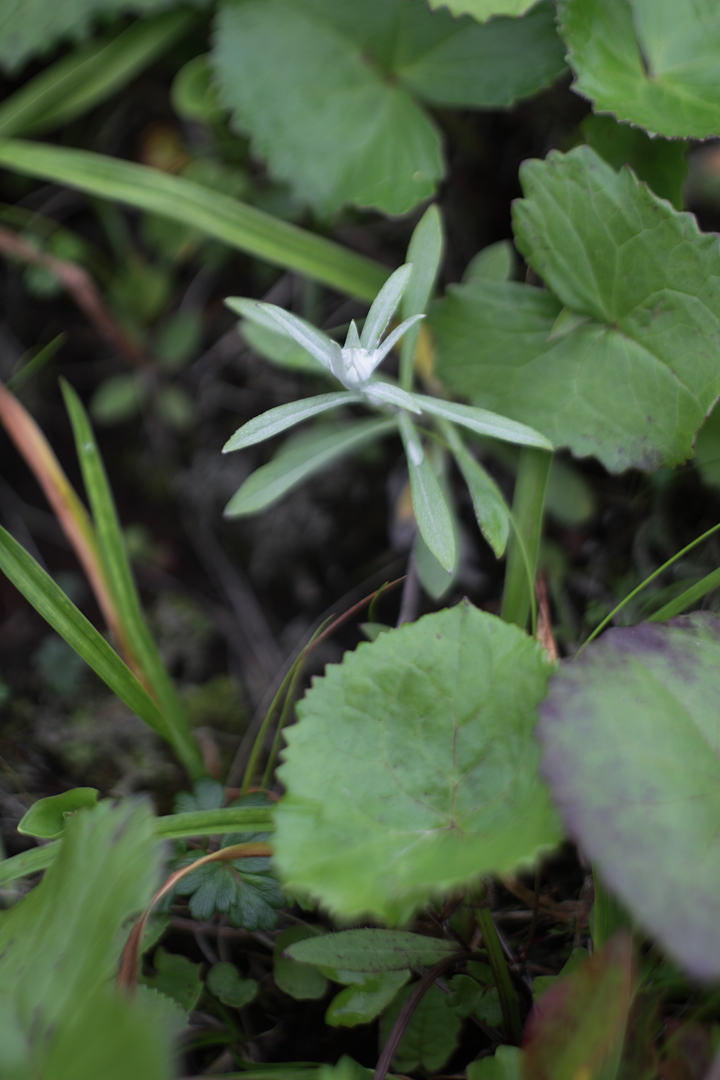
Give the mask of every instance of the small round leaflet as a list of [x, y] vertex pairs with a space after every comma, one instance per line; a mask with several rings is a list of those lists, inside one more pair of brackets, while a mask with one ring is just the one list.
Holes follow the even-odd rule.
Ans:
[[278, 866], [286, 885], [310, 892], [334, 911], [348, 916], [369, 912], [395, 923], [407, 920], [418, 904], [491, 871], [507, 871], [559, 842], [560, 830], [545, 787], [537, 774], [538, 751], [533, 736], [537, 705], [543, 696], [550, 667], [540, 646], [519, 629], [465, 602], [385, 634], [347, 654], [342, 664], [329, 666], [298, 707], [300, 722], [288, 731], [288, 747], [280, 774], [286, 793], [276, 812], [275, 851]]

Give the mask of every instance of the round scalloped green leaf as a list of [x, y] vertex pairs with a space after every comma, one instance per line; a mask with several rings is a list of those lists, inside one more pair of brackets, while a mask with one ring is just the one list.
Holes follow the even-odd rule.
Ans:
[[565, 662], [541, 708], [539, 733], [543, 748], [542, 772], [549, 781], [567, 828], [599, 870], [606, 884], [692, 977], [717, 979], [720, 974], [720, 921], [717, 914], [720, 891], [720, 735], [718, 725], [718, 671], [720, 667], [720, 621], [714, 614], [699, 612], [664, 624], [654, 623], [611, 630], [577, 659]]
[[[450, 290], [449, 297], [433, 307], [430, 320], [437, 340], [437, 373], [451, 388], [472, 398], [473, 403], [537, 428], [557, 446], [568, 446], [577, 456], [596, 455], [610, 471], [676, 465], [691, 456], [694, 436], [720, 392], [720, 242], [715, 234], [701, 234], [694, 217], [659, 199], [626, 168], [617, 173], [586, 145], [565, 154], [552, 152], [545, 161], [531, 160], [520, 171], [525, 197], [513, 205], [517, 247], [550, 289], [542, 290], [514, 283], [476, 280]], [[555, 322], [563, 304], [572, 318]]]
[[299, 723], [287, 731], [288, 747], [279, 774], [287, 791], [275, 813], [275, 860], [284, 881], [319, 898], [329, 909], [349, 917], [369, 913], [397, 923], [408, 919], [417, 905], [490, 872], [506, 872], [558, 843], [560, 830], [545, 787], [537, 774], [538, 753], [533, 736], [537, 704], [544, 695], [550, 667], [540, 646], [517, 628], [465, 602], [384, 634], [346, 655], [341, 665], [330, 665], [298, 706]]
[[430, 8], [434, 10], [440, 7], [446, 7], [455, 16], [466, 14], [481, 22], [498, 15], [512, 16], [516, 17], [522, 15], [535, 5], [536, 0], [428, 0]]
[[618, 118], [668, 136], [702, 138], [720, 134], [720, 7], [712, 0], [559, 0], [560, 31], [569, 48], [568, 59], [576, 77], [573, 89], [591, 99], [596, 111], [613, 113]]
[[251, 137], [254, 149], [265, 158], [273, 175], [291, 186], [296, 194], [319, 212], [329, 216], [346, 203], [376, 208], [389, 214], [402, 214], [433, 194], [444, 172], [440, 132], [418, 100], [436, 105], [483, 108], [502, 108], [547, 86], [565, 69], [564, 49], [555, 29], [552, 6], [545, 1], [524, 20], [498, 19], [484, 26], [470, 18], [454, 19], [446, 9], [432, 14], [423, 0], [237, 0], [226, 0], [218, 12], [212, 59], [221, 101], [232, 113], [234, 126]]

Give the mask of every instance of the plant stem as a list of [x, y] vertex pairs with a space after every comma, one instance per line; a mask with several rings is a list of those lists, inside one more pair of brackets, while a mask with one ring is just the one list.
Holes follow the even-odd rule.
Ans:
[[482, 933], [483, 943], [488, 955], [500, 1000], [506, 1037], [513, 1045], [519, 1045], [522, 1037], [522, 1026], [517, 995], [513, 986], [506, 960], [491, 911], [486, 907], [480, 907], [477, 912], [478, 924]]
[[505, 621], [516, 624], [525, 629], [531, 608], [535, 612], [534, 585], [542, 527], [545, 496], [552, 457], [550, 452], [534, 448], [526, 447], [521, 450], [513, 500], [513, 515], [514, 532], [509, 542], [501, 616]]
[[282, 734], [288, 720], [295, 701], [297, 688], [302, 672], [304, 654], [301, 655], [292, 670], [292, 678], [286, 694], [276, 731], [261, 784], [262, 789], [267, 789], [270, 785], [281, 743]]

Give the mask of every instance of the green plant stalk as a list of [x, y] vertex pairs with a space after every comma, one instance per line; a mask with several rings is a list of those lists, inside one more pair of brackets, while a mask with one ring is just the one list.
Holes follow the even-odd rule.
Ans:
[[506, 1037], [514, 1045], [519, 1045], [522, 1037], [522, 1028], [518, 1000], [491, 912], [488, 907], [479, 907], [477, 911], [478, 924], [482, 934], [484, 946], [487, 952], [500, 1000]]
[[[241, 831], [260, 832], [271, 832], [275, 829], [271, 810], [260, 808], [229, 807], [224, 809], [204, 811], [194, 811], [157, 818], [155, 826], [158, 839], [171, 840]], [[11, 881], [32, 875], [46, 869], [54, 862], [60, 851], [62, 838], [0, 861], [0, 887]]]
[[276, 762], [280, 749], [283, 731], [289, 719], [294, 702], [298, 683], [301, 676], [304, 657], [304, 650], [293, 667], [291, 680], [285, 698], [265, 770], [261, 783], [262, 789], [267, 789], [271, 782]]
[[501, 616], [505, 621], [516, 624], [525, 630], [530, 612], [535, 607], [534, 586], [542, 528], [544, 505], [548, 479], [553, 456], [550, 452], [525, 446], [520, 452], [512, 509], [512, 520], [514, 531], [509, 540]]
[[251, 786], [257, 770], [257, 765], [269, 727], [280, 703], [292, 680], [297, 660], [288, 671], [278, 689], [266, 713], [252, 747], [241, 785], [241, 794], [245, 794]]
[[[720, 529], [720, 522], [692, 541], [658, 568], [624, 598], [602, 621], [589, 636], [575, 654], [576, 657], [598, 636], [626, 604], [675, 562], [695, 547]], [[655, 614], [656, 619], [660, 613]]]
[[615, 897], [607, 891], [596, 867], [593, 865], [594, 902], [593, 917], [593, 946], [595, 950], [600, 949], [614, 933], [624, 927], [629, 927], [630, 923], [627, 912]]
[[0, 165], [15, 172], [75, 188], [95, 197], [125, 204], [193, 226], [227, 245], [270, 263], [304, 275], [349, 295], [372, 302], [389, 275], [385, 267], [334, 242], [265, 213], [240, 201], [178, 176], [170, 175], [149, 167], [91, 152], [15, 139], [0, 142]]

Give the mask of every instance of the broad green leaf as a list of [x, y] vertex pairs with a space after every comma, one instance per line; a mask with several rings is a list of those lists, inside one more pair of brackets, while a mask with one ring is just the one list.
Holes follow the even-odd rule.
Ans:
[[40, 799], [27, 811], [17, 826], [17, 831], [23, 834], [49, 839], [58, 838], [65, 830], [68, 817], [77, 810], [83, 807], [92, 807], [97, 804], [99, 793], [97, 789], [86, 787], [77, 787], [61, 794]]
[[200, 972], [202, 965], [194, 963], [182, 955], [170, 953], [160, 946], [154, 952], [152, 962], [155, 974], [141, 976], [140, 981], [143, 985], [156, 990], [171, 998], [187, 1013], [195, 1009], [203, 990], [203, 983]]
[[[585, 145], [566, 155], [551, 153], [546, 161], [528, 161], [520, 171], [525, 197], [514, 204], [515, 239], [526, 259], [558, 297], [526, 286], [477, 280], [453, 290], [450, 301], [436, 306], [433, 324], [438, 343], [438, 375], [477, 403], [531, 425], [546, 434], [556, 446], [568, 445], [577, 456], [595, 454], [610, 471], [678, 464], [691, 454], [693, 436], [720, 391], [720, 371], [715, 360], [720, 327], [720, 300], [713, 283], [720, 274], [720, 243], [714, 235], [700, 234], [693, 216], [676, 212], [625, 169], [618, 174]], [[548, 340], [562, 305], [585, 318], [557, 340]]]
[[483, 22], [496, 15], [519, 16], [525, 14], [538, 0], [428, 0], [430, 8], [434, 10], [440, 7], [446, 7], [456, 16], [464, 14], [468, 14], [479, 21]]
[[486, 410], [445, 401], [425, 395], [417, 394], [413, 396], [424, 412], [452, 421], [478, 434], [495, 438], [521, 445], [533, 446], [549, 450], [553, 449], [552, 443], [543, 435], [533, 429]]
[[470, 18], [454, 20], [446, 10], [431, 14], [426, 5], [409, 0], [366, 0], [361, 6], [349, 0], [233, 0], [220, 8], [212, 59], [224, 104], [232, 110], [237, 128], [250, 134], [255, 149], [267, 160], [273, 175], [288, 182], [300, 197], [327, 216], [346, 202], [375, 207], [393, 215], [403, 213], [433, 193], [443, 173], [439, 132], [414, 95], [435, 104], [490, 108], [507, 105], [546, 86], [564, 69], [562, 46], [555, 31], [551, 4], [544, 4], [521, 23], [507, 18], [482, 27]]
[[326, 1024], [336, 1027], [340, 1026], [351, 1027], [369, 1023], [373, 1020], [391, 1003], [398, 991], [409, 980], [410, 972], [406, 970], [384, 972], [366, 976], [361, 982], [355, 983], [340, 991], [331, 1002], [325, 1015]]
[[220, 962], [212, 966], [207, 976], [207, 985], [209, 990], [224, 1004], [237, 1008], [241, 1008], [253, 1001], [258, 991], [258, 984], [256, 980], [243, 978], [234, 964], [227, 962]]
[[105, 683], [142, 719], [166, 739], [172, 741], [171, 732], [163, 715], [135, 676], [96, 629], [75, 606], [55, 582], [5, 529], [0, 528], [0, 568], [37, 611], [56, 631], [88, 664]]
[[37, 135], [69, 122], [111, 96], [167, 49], [193, 25], [193, 15], [185, 9], [150, 19], [139, 20], [118, 35], [88, 44], [50, 66], [4, 100], [0, 106], [0, 135], [4, 137], [29, 132]]
[[628, 1016], [635, 989], [632, 941], [628, 933], [613, 937], [603, 949], [547, 990], [530, 1015], [523, 1036], [523, 1080], [570, 1080], [584, 1076], [615, 1080], [622, 1050]]
[[426, 937], [411, 932], [380, 929], [355, 929], [317, 936], [305, 935], [306, 940], [296, 939], [297, 943], [284, 946], [285, 953], [295, 960], [349, 972], [356, 971], [375, 974], [390, 971], [400, 971], [410, 967], [432, 965], [458, 952], [458, 944], [442, 939]]
[[271, 263], [295, 271], [359, 298], [372, 300], [388, 275], [384, 267], [333, 242], [266, 213], [198, 183], [145, 166], [85, 151], [15, 139], [5, 139], [0, 144], [0, 166], [58, 184], [66, 184], [99, 198], [122, 203], [192, 226], [228, 245]]
[[[407, 1074], [422, 1066], [430, 1072], [438, 1072], [447, 1061], [457, 1045], [461, 1024], [461, 1020], [448, 1004], [448, 999], [434, 983], [420, 1000], [406, 1027], [393, 1059], [393, 1067], [398, 1073]], [[400, 991], [381, 1018], [381, 1041], [386, 1040], [402, 1006], [415, 987], [410, 985]]]
[[716, 488], [720, 487], [720, 408], [715, 407], [698, 432], [695, 443], [695, 463], [704, 484]]
[[717, 740], [717, 672], [720, 661], [720, 622], [713, 614], [696, 612], [667, 624], [650, 623], [608, 631], [578, 658], [564, 663], [541, 710], [542, 771], [549, 782], [566, 826], [598, 868], [604, 883], [686, 971], [696, 978], [717, 978], [720, 973], [720, 928], [715, 912], [715, 899], [720, 889], [720, 751]]
[[556, 32], [554, 6], [547, 0], [538, 4], [522, 19], [498, 18], [482, 26], [470, 18], [451, 18], [447, 11], [439, 10], [430, 21], [418, 11], [412, 12], [412, 1], [408, 6], [407, 38], [400, 43], [400, 54], [396, 62], [399, 79], [430, 104], [448, 107], [492, 109], [504, 108], [547, 87], [566, 70], [563, 45]]
[[502, 557], [507, 546], [510, 524], [510, 512], [502, 493], [493, 480], [471, 453], [467, 450], [454, 426], [445, 420], [441, 420], [440, 429], [449, 445], [459, 469], [468, 488], [478, 524], [484, 537], [490, 545], [498, 558]]
[[282, 991], [297, 1000], [315, 1000], [324, 996], [328, 988], [328, 981], [324, 974], [312, 963], [306, 963], [287, 954], [288, 948], [307, 939], [314, 939], [319, 935], [319, 931], [309, 926], [296, 925], [282, 932], [275, 940], [273, 955], [273, 977], [276, 984]]
[[[273, 176], [290, 184], [298, 196], [324, 215], [333, 214], [345, 201], [401, 215], [432, 194], [443, 173], [438, 130], [405, 88], [387, 79], [365, 52], [385, 29], [387, 19], [378, 0], [366, 0], [354, 16], [350, 5], [319, 0], [309, 3], [287, 0], [238, 0], [221, 6], [216, 21], [216, 38], [212, 58], [223, 104], [232, 110], [237, 129], [250, 133], [254, 149], [267, 160]], [[384, 7], [398, 7], [398, 0], [381, 0]]]
[[[113, 1056], [139, 1067], [133, 1074], [145, 1080], [159, 1080], [169, 1075], [167, 1034], [147, 1010], [134, 1007], [108, 984], [116, 972], [126, 921], [147, 905], [158, 880], [161, 852], [148, 805], [128, 802], [116, 806], [105, 802], [92, 809], [81, 809], [69, 820], [59, 856], [38, 886], [0, 918], [0, 1030], [13, 1029], [22, 1039], [15, 1048], [4, 1038], [0, 1039], [0, 1074], [10, 1076], [76, 1077], [87, 1080], [98, 1074], [118, 1078], [122, 1075]], [[111, 1030], [104, 1030], [106, 1046], [94, 1024], [100, 1015], [107, 1025], [110, 1003], [116, 1006], [119, 1024], [127, 1035], [136, 1030], [144, 1053], [119, 1046]], [[153, 1029], [157, 1051], [150, 1053], [147, 1034]], [[86, 1056], [86, 1044], [93, 1047], [93, 1072]], [[71, 1066], [64, 1073], [58, 1062]], [[21, 1048], [20, 1061], [12, 1052]]]
[[338, 427], [318, 426], [311, 431], [289, 439], [274, 459], [251, 474], [225, 508], [226, 516], [235, 517], [253, 514], [268, 507], [281, 498], [296, 485], [309, 478], [346, 454], [358, 449], [396, 430], [395, 420], [351, 420]]
[[136, 670], [140, 670], [152, 688], [164, 717], [169, 739], [182, 763], [192, 777], [203, 776], [205, 769], [201, 752], [190, 730], [182, 705], [145, 620], [127, 552], [120, 522], [104, 465], [90, 421], [78, 395], [65, 380], [61, 380], [61, 388], [72, 426], [76, 449], [100, 547], [119, 614], [129, 653], [134, 657]]
[[516, 1047], [499, 1045], [496, 1049], [495, 1054], [472, 1062], [467, 1066], [467, 1080], [523, 1080], [523, 1076], [521, 1064], [522, 1056], [521, 1051]]
[[585, 140], [597, 153], [615, 169], [620, 169], [624, 164], [629, 164], [640, 180], [646, 181], [657, 196], [669, 199], [678, 211], [683, 209], [683, 184], [688, 171], [687, 146], [684, 141], [664, 139], [658, 136], [651, 138], [640, 128], [625, 124], [619, 124], [611, 117], [591, 113], [582, 121], [581, 130]]
[[576, 76], [574, 90], [591, 99], [596, 111], [613, 113], [620, 121], [627, 121], [662, 135], [701, 138], [720, 134], [720, 100], [716, 92], [720, 71], [720, 8], [711, 0], [559, 0], [560, 31], [569, 49], [568, 60]]
[[68, 39], [80, 40], [90, 36], [95, 21], [132, 13], [149, 15], [175, 5], [172, 0], [4, 0], [0, 13], [0, 67], [11, 74], [18, 72], [29, 58], [44, 53], [60, 41]]
[[453, 572], [457, 554], [452, 520], [448, 506], [434, 471], [425, 453], [417, 431], [406, 413], [400, 413], [398, 419], [406, 455], [410, 479], [413, 508], [419, 530], [429, 550], [448, 573]]
[[519, 629], [465, 603], [388, 632], [346, 654], [342, 665], [329, 665], [297, 708], [301, 722], [287, 730], [288, 747], [279, 774], [287, 791], [275, 812], [275, 858], [284, 882], [315, 895], [332, 910], [353, 917], [367, 912], [398, 922], [406, 921], [418, 904], [493, 871], [502, 872], [533, 861], [539, 851], [555, 845], [560, 831], [544, 785], [537, 776], [537, 756], [532, 736], [536, 704], [544, 696], [548, 669], [542, 649]]
[[295, 425], [329, 410], [346, 405], [363, 403], [363, 396], [346, 391], [341, 391], [304, 399], [271, 409], [247, 422], [227, 441], [223, 448], [223, 453], [245, 448], [272, 437]]

